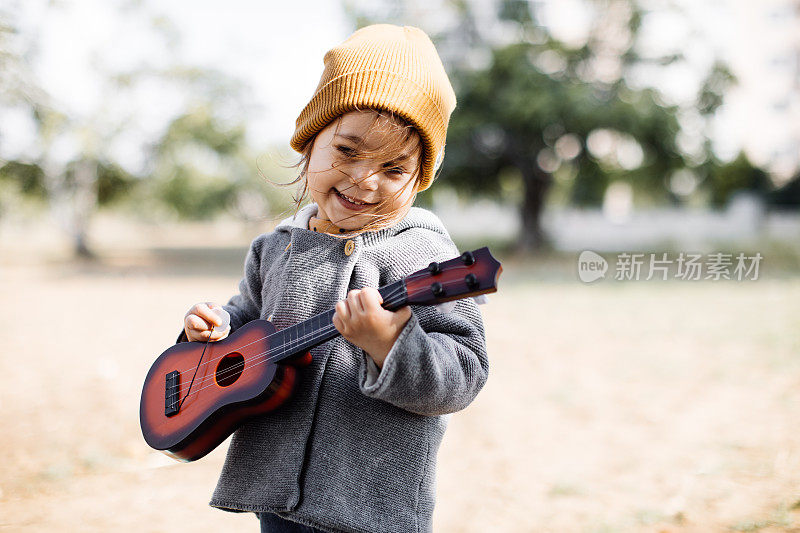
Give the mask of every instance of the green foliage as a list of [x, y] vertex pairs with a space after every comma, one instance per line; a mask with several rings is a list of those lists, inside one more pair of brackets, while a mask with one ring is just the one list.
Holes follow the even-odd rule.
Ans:
[[730, 70], [723, 62], [715, 62], [700, 89], [697, 100], [697, 107], [699, 112], [703, 115], [713, 115], [723, 103], [725, 93], [734, 85], [737, 83], [737, 79]]
[[[96, 178], [93, 184], [99, 206], [106, 206], [118, 203], [126, 198], [137, 184], [138, 180], [115, 163], [104, 161], [96, 161], [91, 163], [96, 167]], [[45, 202], [50, 199], [46, 185], [44, 172], [38, 164], [15, 161], [9, 161], [0, 168], [0, 184], [14, 188], [20, 195], [40, 201]], [[68, 190], [75, 188], [75, 170], [77, 165], [83, 161], [74, 161], [66, 166], [63, 178], [58, 185]]]
[[44, 174], [37, 164], [14, 161], [9, 161], [0, 167], [0, 217], [4, 217], [12, 211], [25, 211], [27, 207], [38, 211], [44, 206], [47, 198], [44, 182]]
[[[628, 74], [637, 66], [665, 67], [686, 60], [680, 51], [659, 57], [642, 56], [637, 45], [647, 10], [638, 0], [621, 0], [610, 11], [606, 2], [595, 3], [596, 13], [584, 43], [575, 47], [559, 41], [537, 18], [537, 4], [523, 0], [498, 0], [495, 20], [487, 21], [483, 10], [469, 0], [447, 2], [453, 24], [433, 36], [457, 93], [458, 105], [449, 124], [445, 163], [438, 181], [451, 187], [461, 196], [483, 195], [520, 204], [522, 223], [521, 241], [532, 238], [534, 248], [541, 242], [538, 222], [546, 196], [578, 206], [600, 205], [610, 184], [621, 181], [630, 184], [637, 204], [679, 203], [688, 199], [671, 191], [670, 180], [675, 172], [688, 167], [699, 176], [713, 176], [702, 181], [707, 188], [721, 187], [714, 194], [715, 202], [724, 202], [737, 187], [759, 187], [764, 173], [740, 177], [741, 167], [713, 170], [720, 165], [707, 141], [699, 153], [683, 154], [676, 141], [680, 130], [678, 107], [666, 105], [656, 89], [636, 89], [627, 84]], [[737, 81], [725, 63], [716, 60], [700, 86], [694, 105], [681, 110], [707, 123], [724, 103], [725, 94]], [[348, 0], [348, 13], [357, 26], [384, 21], [375, 18], [372, 1], [359, 10], [355, 0]], [[394, 2], [395, 23], [428, 27], [407, 2]], [[621, 32], [625, 38], [608, 39]], [[619, 48], [608, 45], [616, 39]], [[472, 58], [489, 59], [477, 63]]]
[[[454, 113], [448, 134], [448, 161], [442, 172], [442, 180], [483, 194], [496, 195], [500, 190], [496, 182], [497, 176], [508, 167], [530, 168], [539, 173], [553, 174], [561, 165], [572, 165], [576, 170], [568, 196], [573, 203], [580, 205], [595, 205], [601, 202], [607, 184], [614, 179], [624, 179], [638, 189], [667, 198], [668, 194], [662, 176], [685, 163], [675, 144], [678, 127], [675, 108], [663, 106], [653, 90], [633, 90], [622, 81], [609, 86], [583, 81], [570, 65], [578, 65], [586, 50], [570, 52], [552, 41], [545, 44], [517, 43], [493, 50], [491, 64], [485, 70], [453, 72], [460, 80], [459, 106]], [[637, 143], [643, 155], [641, 163], [634, 168], [625, 168], [611, 161], [604, 161], [587, 150], [587, 139], [594, 132], [601, 129], [623, 134]], [[552, 74], [546, 74], [534, 66], [536, 57], [544, 52], [564, 54], [565, 70]], [[578, 139], [580, 152], [569, 158], [557, 154], [558, 140], [567, 135]], [[556, 156], [555, 168], [542, 168], [537, 156], [546, 149]]]
[[745, 190], [765, 195], [771, 186], [768, 175], [761, 169], [753, 165], [744, 153], [740, 153], [737, 158], [730, 162], [722, 165], [712, 165], [709, 170], [707, 179], [703, 186], [709, 190], [711, 203], [715, 207], [724, 207], [736, 191]]
[[161, 202], [172, 208], [179, 217], [187, 219], [211, 219], [215, 215], [219, 214], [232, 199], [234, 194], [235, 185], [220, 178], [210, 178], [197, 175], [186, 168], [178, 167], [169, 179], [159, 181], [155, 188], [155, 197]]
[[243, 124], [225, 124], [215, 117], [211, 105], [198, 106], [173, 120], [156, 146], [151, 163], [154, 169], [148, 185], [152, 199], [181, 218], [192, 219], [209, 219], [229, 209], [238, 190], [246, 179], [247, 167], [240, 156], [245, 149], [245, 129]]
[[[800, 210], [800, 174], [798, 174], [787, 183], [775, 190], [770, 192], [767, 198], [768, 204], [774, 207], [782, 209], [795, 209]], [[800, 508], [800, 500], [797, 507]]]
[[245, 128], [243, 124], [228, 126], [221, 124], [213, 115], [210, 105], [197, 107], [172, 121], [168, 128], [159, 145], [159, 152], [168, 152], [185, 143], [193, 143], [211, 150], [222, 156], [235, 155], [244, 142]]
[[524, 24], [532, 23], [533, 21], [532, 15], [529, 4], [526, 0], [502, 0], [499, 7], [498, 18], [501, 20], [515, 21]]
[[0, 168], [0, 183], [4, 182], [8, 185], [15, 185], [22, 194], [40, 199], [46, 199], [46, 190], [44, 182], [44, 173], [40, 166], [34, 163], [28, 163], [17, 161], [9, 161]]
[[114, 205], [128, 197], [134, 188], [139, 184], [139, 180], [128, 173], [118, 165], [112, 162], [98, 162], [96, 184], [98, 205], [103, 206]]
[[67, 163], [60, 186], [69, 190], [77, 187], [75, 175], [78, 165], [89, 163], [93, 169], [95, 175], [92, 186], [96, 195], [98, 206], [107, 206], [116, 204], [126, 198], [138, 184], [138, 180], [114, 162], [81, 159]]

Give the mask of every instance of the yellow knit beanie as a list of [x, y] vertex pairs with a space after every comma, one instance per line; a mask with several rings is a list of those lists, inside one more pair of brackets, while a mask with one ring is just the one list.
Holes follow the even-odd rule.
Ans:
[[296, 129], [290, 141], [291, 147], [300, 153], [312, 138], [338, 116], [357, 109], [369, 108], [393, 112], [407, 121], [418, 130], [424, 147], [419, 191], [429, 187], [442, 160], [449, 118], [456, 105], [456, 97], [435, 47], [427, 35], [417, 27], [375, 24], [357, 30], [341, 44], [328, 51], [324, 57], [324, 71], [315, 93], [296, 121]]

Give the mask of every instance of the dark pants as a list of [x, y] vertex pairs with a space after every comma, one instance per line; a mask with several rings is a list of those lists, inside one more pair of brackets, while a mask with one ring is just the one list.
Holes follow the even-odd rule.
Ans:
[[261, 533], [323, 533], [321, 530], [285, 519], [273, 513], [264, 513], [260, 512], [255, 514], [260, 520]]

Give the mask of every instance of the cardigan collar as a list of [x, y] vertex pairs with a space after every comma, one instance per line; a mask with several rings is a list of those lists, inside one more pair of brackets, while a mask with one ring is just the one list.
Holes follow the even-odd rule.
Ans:
[[308, 229], [317, 232], [332, 234], [344, 234], [351, 233], [351, 231], [338, 226], [331, 221], [322, 219], [312, 215], [309, 220]]
[[[424, 228], [446, 236], [450, 236], [439, 217], [429, 210], [417, 207], [411, 207], [405, 217], [393, 226], [375, 231], [365, 232], [351, 237], [355, 239], [363, 239], [364, 243], [369, 245], [377, 243], [413, 227]], [[275, 227], [275, 231], [283, 231], [289, 233], [296, 231], [304, 230], [317, 235], [335, 239], [347, 237], [347, 233], [340, 236], [327, 233], [314, 231], [309, 228], [309, 222], [318, 212], [318, 205], [312, 202], [299, 209], [296, 215], [285, 218]]]
[[282, 220], [275, 228], [275, 230], [283, 229], [286, 231], [291, 231], [291, 228], [295, 227], [299, 228], [308, 229], [309, 225], [309, 221], [311, 217], [316, 215], [318, 211], [318, 206], [314, 202], [300, 208], [296, 214]]

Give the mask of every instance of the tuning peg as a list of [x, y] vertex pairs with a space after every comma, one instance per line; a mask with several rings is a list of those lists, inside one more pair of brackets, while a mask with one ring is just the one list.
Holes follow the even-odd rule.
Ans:
[[471, 251], [465, 251], [460, 257], [464, 263], [466, 265], [470, 265], [474, 264], [475, 261], [474, 256]]
[[441, 270], [439, 263], [435, 262], [431, 262], [427, 268], [428, 271], [433, 275], [440, 274]]
[[469, 289], [475, 289], [479, 284], [477, 278], [473, 273], [470, 273], [466, 275], [464, 279], [466, 284]]
[[434, 296], [439, 297], [443, 296], [446, 293], [442, 284], [438, 282], [434, 282], [431, 286], [432, 294], [433, 292]]

